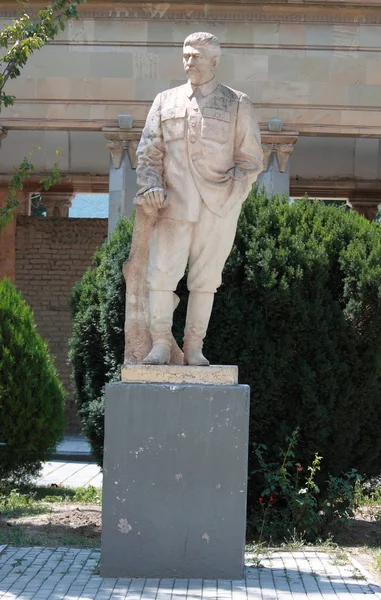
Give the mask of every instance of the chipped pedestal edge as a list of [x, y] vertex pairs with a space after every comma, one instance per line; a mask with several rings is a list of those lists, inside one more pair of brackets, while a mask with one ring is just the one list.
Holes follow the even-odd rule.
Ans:
[[240, 579], [243, 575], [246, 522], [246, 498], [249, 412], [249, 387], [245, 385], [225, 385], [146, 383], [119, 383], [106, 384], [102, 522], [101, 576], [106, 577], [129, 578], [162, 578]]
[[153, 383], [176, 384], [228, 385], [237, 385], [238, 381], [238, 366], [213, 365], [206, 367], [199, 366], [165, 365], [157, 365], [129, 364], [122, 366], [121, 373], [121, 381], [124, 383]]

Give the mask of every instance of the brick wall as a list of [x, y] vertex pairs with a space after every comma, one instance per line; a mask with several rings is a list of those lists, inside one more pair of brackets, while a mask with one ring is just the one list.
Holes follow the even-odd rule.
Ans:
[[[107, 234], [107, 219], [76, 219], [31, 217], [19, 216], [17, 220], [16, 235], [16, 285], [33, 309], [39, 333], [47, 340], [51, 352], [56, 358], [56, 365], [60, 376], [67, 391], [71, 391], [70, 374], [70, 367], [67, 360], [68, 352], [68, 340], [71, 336], [71, 320], [69, 308], [69, 299], [71, 290], [75, 282], [79, 280], [91, 262], [94, 252], [102, 243]], [[78, 432], [80, 428], [71, 392], [66, 401], [66, 414], [69, 432]]]

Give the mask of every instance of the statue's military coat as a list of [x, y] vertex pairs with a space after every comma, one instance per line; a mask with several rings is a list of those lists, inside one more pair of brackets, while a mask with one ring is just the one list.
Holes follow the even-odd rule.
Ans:
[[259, 128], [252, 103], [246, 95], [221, 84], [215, 79], [197, 88], [190, 83], [162, 92], [156, 97], [150, 110], [137, 152], [138, 159], [137, 176], [139, 195], [154, 187], [163, 187], [167, 194], [167, 206], [160, 212], [160, 216], [182, 221], [195, 222], [199, 220], [202, 201], [215, 214], [222, 217], [237, 203], [241, 203], [245, 200], [252, 185], [263, 168]]

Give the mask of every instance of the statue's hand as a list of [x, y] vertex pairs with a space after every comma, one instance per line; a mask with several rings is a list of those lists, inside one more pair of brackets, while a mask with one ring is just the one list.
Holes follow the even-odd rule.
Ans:
[[144, 206], [153, 210], [160, 210], [165, 206], [166, 198], [165, 189], [158, 187], [154, 187], [144, 193], [143, 197], [144, 199]]

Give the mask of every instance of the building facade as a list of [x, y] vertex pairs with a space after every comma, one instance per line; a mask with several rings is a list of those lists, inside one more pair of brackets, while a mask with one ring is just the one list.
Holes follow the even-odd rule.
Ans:
[[[7, 274], [22, 291], [35, 310], [38, 326], [59, 358], [59, 371], [64, 374], [69, 328], [67, 300], [73, 280], [80, 277], [94, 250], [107, 233], [107, 223], [76, 224], [65, 218], [73, 195], [80, 192], [110, 192], [108, 230], [112, 231], [120, 215], [130, 213], [136, 189], [134, 168], [136, 147], [152, 100], [159, 91], [184, 83], [181, 50], [183, 41], [188, 34], [200, 30], [215, 33], [222, 43], [222, 57], [218, 75], [221, 82], [248, 94], [256, 108], [261, 129], [267, 170], [261, 180], [269, 190], [285, 191], [296, 197], [307, 193], [310, 197], [343, 199], [355, 210], [374, 220], [380, 203], [381, 165], [381, 1], [287, 0], [174, 1], [150, 2], [88, 0], [80, 9], [81, 18], [69, 24], [56, 40], [31, 57], [19, 78], [9, 83], [6, 91], [16, 96], [15, 104], [1, 112], [1, 133], [0, 202], [4, 199], [12, 170], [32, 148], [37, 147], [33, 159], [39, 173], [47, 172], [56, 160], [56, 149], [61, 148], [60, 169], [63, 174], [61, 183], [43, 195], [47, 216], [42, 225], [30, 216], [30, 193], [38, 191], [40, 175], [31, 180], [24, 190], [22, 214], [0, 234], [0, 276]], [[46, 281], [46, 310], [66, 312], [60, 345], [55, 345], [59, 336], [46, 328], [38, 311], [39, 296], [30, 292], [33, 281]], [[61, 272], [72, 271], [54, 297], [48, 293], [51, 272], [61, 262]], [[0, 0], [0, 19], [3, 24], [17, 16], [18, 5], [12, 0]], [[45, 246], [57, 239], [62, 240], [52, 251]], [[30, 5], [36, 10], [44, 4], [31, 0]], [[72, 270], [77, 254], [82, 257]]]

